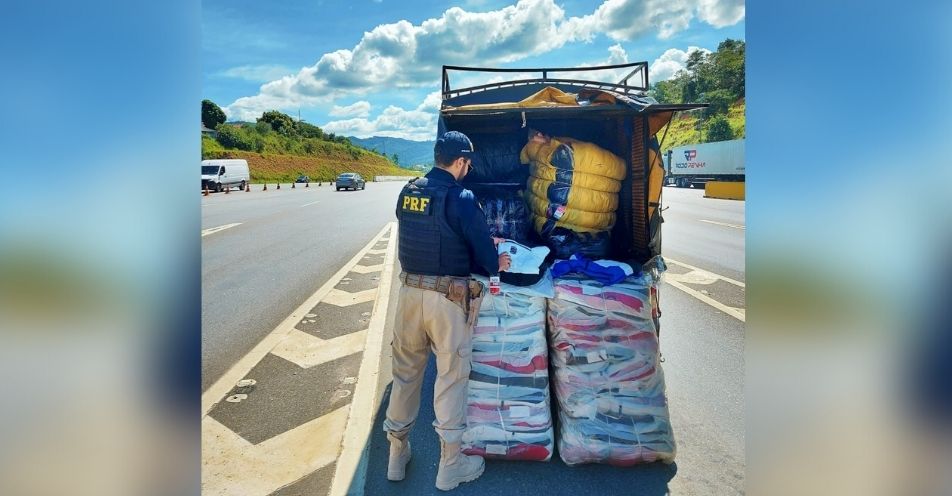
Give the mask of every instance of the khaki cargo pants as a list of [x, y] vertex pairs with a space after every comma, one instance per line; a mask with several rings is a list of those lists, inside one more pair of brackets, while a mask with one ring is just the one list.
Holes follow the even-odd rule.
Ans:
[[450, 443], [460, 442], [466, 423], [466, 409], [470, 363], [472, 330], [462, 307], [442, 293], [403, 285], [400, 290], [393, 335], [392, 350], [393, 386], [383, 427], [385, 431], [397, 434], [399, 438], [413, 426], [419, 411], [422, 382], [430, 350], [436, 355], [437, 373], [434, 389], [435, 430], [443, 440]]

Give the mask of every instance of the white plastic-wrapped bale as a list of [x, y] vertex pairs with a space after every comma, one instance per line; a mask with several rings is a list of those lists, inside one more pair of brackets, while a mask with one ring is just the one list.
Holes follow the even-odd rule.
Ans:
[[634, 275], [617, 284], [607, 286], [586, 276], [568, 275], [555, 280], [555, 297], [549, 301], [548, 312], [550, 347], [555, 395], [559, 406], [559, 453], [565, 464], [602, 463], [624, 466], [657, 461], [672, 462], [675, 455], [675, 444], [669, 416], [655, 324], [652, 318], [651, 289], [657, 282], [655, 275]]
[[473, 336], [467, 412], [468, 427], [463, 436], [463, 451], [468, 454], [476, 454], [491, 458], [518, 460], [549, 461], [554, 448], [554, 434], [550, 409], [547, 347], [545, 330], [546, 314], [546, 298], [507, 291], [494, 296], [487, 294], [482, 303]]

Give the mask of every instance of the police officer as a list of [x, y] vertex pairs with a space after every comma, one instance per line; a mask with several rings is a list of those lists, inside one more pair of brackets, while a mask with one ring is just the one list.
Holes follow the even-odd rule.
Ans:
[[493, 276], [508, 268], [511, 261], [508, 254], [498, 255], [495, 246], [500, 240], [490, 236], [485, 218], [472, 192], [463, 188], [459, 183], [472, 167], [473, 145], [469, 138], [461, 132], [449, 131], [437, 140], [434, 151], [435, 167], [424, 177], [407, 183], [399, 197], [396, 212], [399, 222], [399, 259], [403, 269], [392, 346], [393, 384], [384, 426], [391, 444], [388, 467], [388, 479], [394, 481], [404, 480], [406, 465], [410, 458], [409, 432], [418, 414], [422, 381], [430, 350], [436, 354], [437, 372], [434, 391], [435, 428], [440, 438], [441, 452], [436, 488], [450, 491], [463, 482], [475, 480], [485, 470], [482, 457], [463, 455], [460, 450], [462, 434], [465, 428], [472, 326], [478, 313], [478, 299], [482, 286], [469, 278], [474, 264]]

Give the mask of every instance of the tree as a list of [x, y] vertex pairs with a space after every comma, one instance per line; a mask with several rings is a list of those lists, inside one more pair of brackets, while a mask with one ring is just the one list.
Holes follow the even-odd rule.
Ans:
[[261, 117], [256, 120], [259, 122], [265, 122], [271, 125], [273, 130], [283, 135], [288, 136], [296, 135], [295, 123], [291, 117], [286, 114], [274, 110], [263, 113]]
[[391, 158], [392, 158], [392, 162], [396, 164], [399, 164], [399, 158], [398, 154], [394, 153]]
[[216, 129], [216, 127], [226, 121], [226, 116], [222, 109], [216, 104], [210, 100], [206, 99], [202, 101], [201, 119], [204, 126], [210, 129]]
[[271, 126], [268, 122], [260, 121], [260, 120], [256, 123], [255, 128], [258, 133], [262, 135], [266, 135], [273, 131]]
[[711, 142], [731, 140], [734, 136], [733, 131], [727, 118], [723, 115], [715, 115], [709, 122], [707, 128], [707, 138], [704, 142]]
[[704, 117], [710, 117], [719, 114], [727, 114], [730, 106], [735, 99], [729, 90], [723, 89], [717, 89], [708, 92], [701, 96], [700, 100], [706, 103], [710, 103], [708, 107], [704, 109]]
[[298, 121], [296, 125], [298, 132], [302, 137], [309, 138], [324, 139], [324, 135], [323, 130], [319, 127], [302, 121]]
[[221, 125], [218, 129], [217, 141], [226, 148], [230, 148], [248, 151], [256, 151], [256, 141], [246, 134], [245, 130], [232, 125]]

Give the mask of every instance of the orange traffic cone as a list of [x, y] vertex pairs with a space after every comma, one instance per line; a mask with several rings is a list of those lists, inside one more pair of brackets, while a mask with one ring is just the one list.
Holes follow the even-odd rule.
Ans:
[[309, 182], [306, 182], [305, 185], [306, 188], [309, 188]]
[[267, 191], [268, 187], [267, 189], [267, 183], [265, 183], [262, 191]]
[[250, 188], [250, 183], [246, 183], [246, 185], [245, 192], [249, 192], [251, 191]]
[[230, 186], [226, 186], [225, 189], [225, 194], [228, 194], [230, 190]]
[[209, 191], [207, 185], [208, 184], [206, 184], [203, 191], [203, 196], [207, 196], [209, 195]]
[[278, 183], [277, 186], [276, 190], [277, 188], [278, 190], [282, 188], [280, 188], [280, 183]]
[[292, 189], [295, 189], [296, 188], [295, 184], [297, 183], [292, 183]]

